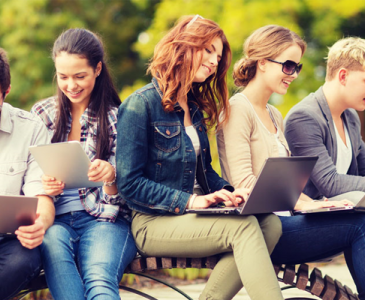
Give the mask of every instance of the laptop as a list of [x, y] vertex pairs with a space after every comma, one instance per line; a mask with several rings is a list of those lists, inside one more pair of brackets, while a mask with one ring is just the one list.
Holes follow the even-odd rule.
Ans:
[[0, 236], [11, 235], [17, 230], [19, 226], [23, 226], [32, 225], [36, 218], [36, 213], [38, 201], [37, 197], [16, 196], [0, 195]]
[[302, 156], [300, 157], [271, 157], [266, 160], [249, 195], [248, 199], [238, 207], [226, 207], [222, 208], [216, 207], [212, 207], [201, 209], [188, 209], [185, 211], [189, 213], [206, 214], [223, 214], [246, 215], [267, 213], [283, 211], [289, 211], [293, 210], [296, 203], [308, 180], [318, 158], [317, 156]]
[[70, 142], [65, 142], [42, 145], [32, 146], [28, 148], [45, 175], [57, 178], [55, 179], [61, 181], [65, 184], [65, 189], [81, 188], [102, 186], [104, 182], [97, 182], [89, 181], [88, 176], [87, 176], [89, 167], [91, 163], [87, 155], [78, 141], [68, 141]]
[[[319, 213], [338, 212], [365, 212], [365, 196], [356, 204], [358, 205], [350, 206], [333, 207], [323, 208], [314, 209], [310, 210], [294, 211], [294, 214], [306, 214]], [[328, 201], [329, 205], [332, 201]]]

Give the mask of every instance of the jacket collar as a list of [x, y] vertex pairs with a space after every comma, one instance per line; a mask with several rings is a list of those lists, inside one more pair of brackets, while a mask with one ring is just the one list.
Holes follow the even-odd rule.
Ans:
[[2, 107], [0, 119], [0, 131], [2, 131], [10, 134], [12, 132], [13, 128], [13, 123], [12, 116], [10, 112], [11, 106], [7, 103], [4, 102]]

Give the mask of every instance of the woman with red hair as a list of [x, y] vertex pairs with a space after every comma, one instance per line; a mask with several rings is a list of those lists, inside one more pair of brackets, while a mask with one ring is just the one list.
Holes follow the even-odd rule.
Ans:
[[198, 16], [182, 18], [176, 25], [158, 44], [148, 70], [153, 76], [152, 82], [129, 96], [119, 108], [117, 147], [117, 187], [132, 210], [132, 230], [139, 252], [144, 255], [153, 256], [202, 257], [222, 253], [223, 255], [210, 277], [200, 299], [232, 299], [244, 284], [251, 299], [283, 299], [277, 281], [269, 256], [281, 234], [281, 225], [277, 217], [271, 214], [258, 217], [252, 216], [237, 216], [184, 214], [186, 208], [204, 208], [223, 202], [227, 205], [238, 205], [247, 194], [245, 190], [234, 189], [229, 183], [221, 178], [212, 168], [207, 129], [207, 125], [215, 125], [220, 111], [227, 108], [228, 98], [226, 74], [231, 62], [231, 52], [229, 44], [221, 28], [216, 23]]

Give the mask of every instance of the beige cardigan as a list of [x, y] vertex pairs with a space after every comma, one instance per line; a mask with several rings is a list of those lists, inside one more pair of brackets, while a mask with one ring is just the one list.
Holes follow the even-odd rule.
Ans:
[[[222, 177], [230, 183], [236, 188], [252, 188], [266, 158], [271, 157], [279, 156], [275, 134], [270, 133], [266, 127], [262, 124], [248, 99], [242, 93], [236, 93], [230, 100], [230, 116], [228, 122], [221, 128], [217, 131], [217, 141], [220, 163], [222, 171]], [[271, 105], [267, 105], [278, 127], [280, 141], [285, 147], [290, 155], [289, 148], [283, 133], [283, 118], [279, 111]]]

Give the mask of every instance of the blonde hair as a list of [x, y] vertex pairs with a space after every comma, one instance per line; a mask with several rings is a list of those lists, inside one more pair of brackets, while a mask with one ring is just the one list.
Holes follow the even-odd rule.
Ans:
[[233, 76], [234, 82], [237, 87], [245, 87], [255, 77], [257, 64], [258, 60], [265, 59], [273, 59], [295, 43], [301, 48], [303, 55], [306, 49], [306, 42], [294, 32], [284, 27], [276, 25], [268, 25], [258, 29], [251, 34], [246, 40], [243, 47], [244, 57], [234, 64]]
[[327, 61], [327, 71], [326, 80], [332, 80], [335, 76], [336, 72], [341, 68], [344, 68], [348, 70], [353, 71], [364, 70], [365, 64], [365, 40], [357, 37], [348, 37], [338, 41], [331, 47], [329, 49], [328, 57], [326, 57]]

